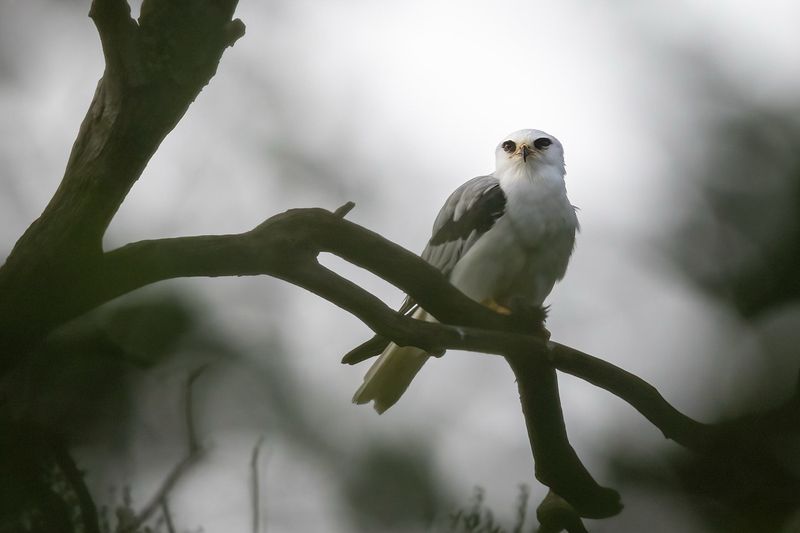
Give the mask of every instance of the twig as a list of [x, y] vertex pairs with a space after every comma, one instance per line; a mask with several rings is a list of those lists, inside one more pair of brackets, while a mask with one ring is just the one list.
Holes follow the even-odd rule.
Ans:
[[251, 470], [251, 495], [252, 517], [252, 533], [260, 533], [261, 504], [260, 499], [260, 484], [258, 463], [261, 446], [265, 440], [265, 436], [260, 436], [253, 449], [251, 456], [250, 466]]
[[184, 400], [184, 415], [187, 432], [187, 452], [183, 459], [174, 466], [149, 501], [129, 524], [120, 533], [133, 533], [151, 518], [155, 511], [165, 506], [166, 499], [173, 488], [185, 473], [200, 459], [203, 451], [200, 445], [196, 434], [193, 407], [193, 385], [203, 372], [207, 369], [208, 365], [202, 365], [193, 371], [189, 376], [185, 385]]
[[348, 364], [353, 365], [376, 356], [382, 353], [391, 341], [379, 335], [375, 336], [354, 348], [344, 355], [341, 361], [344, 364]]
[[167, 529], [168, 533], [176, 533], [176, 531], [168, 503], [168, 497], [165, 495], [162, 499], [160, 504], [162, 513]]
[[341, 218], [343, 218], [355, 207], [355, 203], [351, 201], [348, 201], [333, 212], [334, 216]]
[[210, 364], [203, 364], [191, 372], [187, 379], [185, 388], [184, 416], [186, 425], [187, 435], [188, 455], [197, 455], [201, 450], [198, 439], [195, 424], [195, 419], [193, 409], [193, 390], [194, 384], [199, 378], [208, 368]]

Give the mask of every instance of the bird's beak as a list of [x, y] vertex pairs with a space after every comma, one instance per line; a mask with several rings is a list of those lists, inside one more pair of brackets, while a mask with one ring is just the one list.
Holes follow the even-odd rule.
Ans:
[[523, 162], [526, 162], [528, 156], [530, 155], [531, 151], [527, 145], [522, 145], [521, 149], [522, 151]]

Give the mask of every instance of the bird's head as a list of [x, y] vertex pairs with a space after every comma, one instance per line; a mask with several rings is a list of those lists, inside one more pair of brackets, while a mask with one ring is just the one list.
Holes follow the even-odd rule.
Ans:
[[534, 173], [549, 167], [559, 170], [562, 176], [564, 171], [564, 160], [562, 144], [556, 138], [542, 131], [530, 129], [524, 129], [509, 134], [499, 143], [496, 149], [496, 170], [501, 172], [508, 169], [527, 170]]

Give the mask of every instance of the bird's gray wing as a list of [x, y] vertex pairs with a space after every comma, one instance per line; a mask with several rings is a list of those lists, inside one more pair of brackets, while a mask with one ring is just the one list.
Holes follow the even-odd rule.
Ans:
[[[497, 179], [492, 175], [473, 178], [462, 185], [451, 194], [440, 211], [433, 225], [432, 236], [421, 255], [422, 258], [448, 276], [457, 262], [494, 224], [505, 213], [506, 197]], [[399, 311], [404, 314], [411, 313], [417, 308], [415, 303], [409, 296]]]

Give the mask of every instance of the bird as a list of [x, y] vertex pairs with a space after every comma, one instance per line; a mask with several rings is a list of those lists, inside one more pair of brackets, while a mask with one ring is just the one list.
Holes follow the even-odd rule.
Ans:
[[[567, 197], [563, 146], [556, 137], [536, 129], [522, 129], [503, 138], [495, 149], [495, 170], [492, 174], [476, 177], [464, 183], [449, 196], [434, 222], [431, 237], [420, 257], [444, 274], [452, 284], [470, 298], [502, 314], [511, 314], [512, 305], [542, 306], [556, 282], [564, 277], [579, 228], [576, 210]], [[357, 404], [374, 403], [373, 407], [380, 415], [396, 403], [429, 357], [423, 349], [390, 343], [367, 372], [352, 401]], [[419, 320], [436, 321], [408, 296], [399, 311]]]

